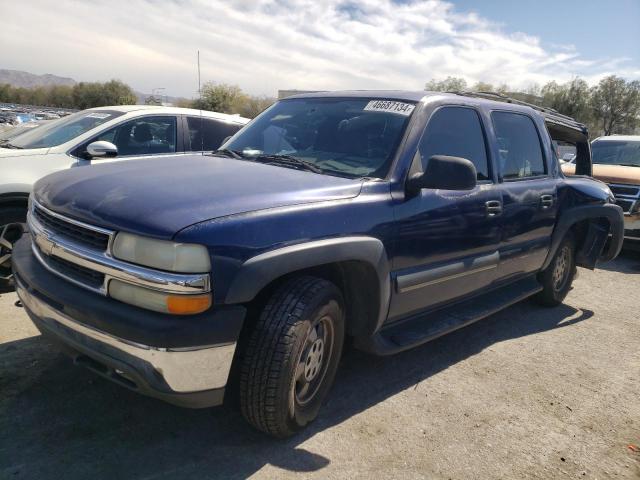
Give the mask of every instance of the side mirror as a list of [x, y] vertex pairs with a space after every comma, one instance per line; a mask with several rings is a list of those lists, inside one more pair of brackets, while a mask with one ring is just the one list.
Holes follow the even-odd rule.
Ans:
[[416, 193], [425, 188], [433, 189], [454, 190], [471, 190], [475, 188], [477, 184], [477, 173], [474, 164], [465, 158], [440, 155], [430, 157], [425, 172], [413, 174], [407, 181], [407, 190], [412, 193]]
[[91, 159], [92, 158], [112, 158], [118, 156], [118, 151], [117, 147], [113, 144], [109, 142], [105, 141], [97, 141], [89, 144], [86, 149], [87, 156]]

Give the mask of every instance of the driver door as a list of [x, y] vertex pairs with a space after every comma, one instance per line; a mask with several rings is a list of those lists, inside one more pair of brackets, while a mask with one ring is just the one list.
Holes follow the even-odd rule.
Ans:
[[474, 108], [459, 106], [443, 106], [432, 114], [419, 145], [419, 154], [414, 161], [422, 163], [411, 168], [424, 168], [432, 155], [446, 155], [466, 158], [475, 164], [477, 172], [477, 186], [472, 191], [457, 191], [424, 189], [417, 195], [404, 201], [396, 207], [397, 227], [393, 274], [394, 286], [389, 315], [391, 321], [455, 300], [490, 285], [496, 277], [499, 260], [498, 250], [501, 233], [501, 193], [496, 189], [487, 151], [484, 130], [478, 113]]

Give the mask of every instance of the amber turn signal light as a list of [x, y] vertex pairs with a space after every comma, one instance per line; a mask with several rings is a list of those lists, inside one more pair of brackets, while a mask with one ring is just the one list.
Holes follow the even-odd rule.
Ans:
[[210, 294], [205, 295], [170, 295], [166, 297], [167, 311], [170, 313], [184, 315], [201, 313], [211, 307], [212, 299]]

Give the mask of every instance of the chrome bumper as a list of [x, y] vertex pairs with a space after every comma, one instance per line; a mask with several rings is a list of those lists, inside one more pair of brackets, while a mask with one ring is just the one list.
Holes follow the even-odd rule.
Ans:
[[[74, 347], [69, 340], [71, 333], [74, 344], [81, 344], [85, 353], [90, 358], [94, 352], [98, 362], [106, 355], [116, 361], [131, 366], [136, 376], [153, 377], [149, 383], [164, 383], [170, 390], [165, 392], [159, 391], [159, 398], [164, 394], [196, 392], [224, 388], [227, 382], [236, 346], [236, 342], [223, 345], [195, 347], [186, 349], [165, 349], [138, 344], [106, 333], [79, 323], [29, 292], [25, 286], [17, 278], [16, 291], [26, 310], [60, 341]], [[129, 371], [117, 372], [130, 379]]]

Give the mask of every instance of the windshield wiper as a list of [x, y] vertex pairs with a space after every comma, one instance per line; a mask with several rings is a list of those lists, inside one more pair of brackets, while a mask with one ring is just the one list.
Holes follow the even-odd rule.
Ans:
[[616, 165], [618, 165], [622, 166], [635, 167], [640, 167], [640, 164], [634, 164], [624, 163], [620, 163]]
[[211, 151], [211, 155], [221, 155], [232, 158], [238, 159], [242, 159], [246, 158], [239, 152], [234, 150], [226, 149], [219, 149], [212, 152]]
[[323, 173], [323, 170], [311, 162], [303, 160], [299, 158], [288, 155], [274, 155], [262, 154], [254, 157], [255, 160], [265, 163], [272, 164], [278, 164], [284, 166], [288, 166], [316, 173]]

